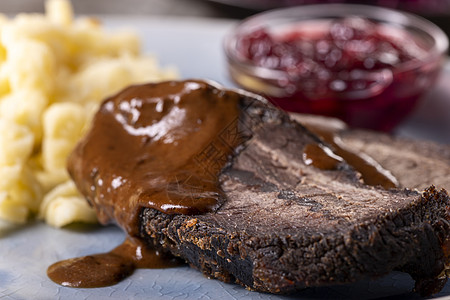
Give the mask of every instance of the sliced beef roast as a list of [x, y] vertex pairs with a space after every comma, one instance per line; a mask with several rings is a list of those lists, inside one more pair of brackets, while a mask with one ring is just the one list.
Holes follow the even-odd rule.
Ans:
[[[210, 83], [199, 81], [186, 81], [134, 86], [105, 101], [93, 124], [96, 133], [115, 128], [100, 141], [91, 131], [70, 158], [69, 169], [77, 185], [98, 211], [104, 222], [114, 220], [133, 236], [182, 258], [209, 277], [240, 284], [252, 290], [275, 293], [287, 293], [301, 288], [353, 282], [365, 278], [376, 278], [395, 270], [407, 272], [415, 279], [417, 291], [425, 295], [439, 291], [445, 285], [450, 252], [449, 197], [446, 191], [430, 186], [422, 192], [393, 187], [396, 183], [367, 185], [358, 170], [332, 151], [332, 146], [260, 97], [240, 91], [228, 91]], [[197, 116], [193, 106], [202, 107], [233, 100], [238, 110], [236, 119], [228, 118], [217, 130], [205, 144], [202, 124], [228, 111], [223, 109]], [[193, 202], [207, 198], [217, 199], [205, 209], [176, 211], [177, 206], [185, 208], [186, 202], [177, 202], [179, 198]], [[152, 195], [169, 198], [169, 205], [153, 205]], [[165, 177], [151, 169], [145, 170], [143, 166], [155, 166], [172, 174]], [[188, 140], [189, 147], [171, 146], [166, 143], [177, 143]], [[117, 144], [127, 136], [131, 136], [126, 147]], [[130, 184], [136, 174], [148, 174], [142, 178]], [[93, 149], [102, 155], [89, 156]], [[156, 120], [150, 119], [157, 112], [161, 114]], [[188, 131], [192, 138], [180, 137]], [[134, 156], [127, 166], [126, 156]], [[185, 124], [179, 123], [182, 118], [191, 121]], [[108, 122], [99, 121], [102, 117], [109, 117]], [[165, 126], [155, 126], [163, 119]], [[167, 169], [164, 164], [177, 167]], [[159, 135], [168, 131], [166, 138]], [[380, 168], [370, 171], [377, 174]]]

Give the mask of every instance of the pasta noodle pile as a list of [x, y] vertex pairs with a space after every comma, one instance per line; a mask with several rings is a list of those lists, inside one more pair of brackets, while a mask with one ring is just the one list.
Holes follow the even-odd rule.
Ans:
[[97, 20], [90, 18], [74, 18], [71, 3], [66, 0], [48, 0], [46, 4], [46, 14], [20, 14], [11, 19], [0, 15], [0, 218], [15, 223], [24, 223], [34, 216], [44, 219], [48, 224], [58, 227], [74, 222], [96, 222], [96, 216], [92, 209], [77, 191], [66, 170], [66, 159], [79, 139], [85, 133], [96, 110], [103, 99], [117, 92], [130, 84], [168, 80], [178, 77], [175, 70], [160, 68], [155, 58], [141, 54], [139, 40], [136, 34], [124, 31], [108, 33]]

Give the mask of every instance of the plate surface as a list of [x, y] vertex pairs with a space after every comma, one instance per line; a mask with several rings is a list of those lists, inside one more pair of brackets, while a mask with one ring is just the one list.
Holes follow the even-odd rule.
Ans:
[[[408, 275], [394, 272], [376, 281], [361, 281], [356, 284], [332, 287], [307, 289], [291, 296], [270, 295], [248, 291], [239, 286], [205, 278], [202, 274], [188, 267], [157, 270], [137, 270], [131, 277], [112, 287], [92, 289], [75, 289], [62, 287], [49, 280], [46, 275], [46, 268], [54, 262], [63, 259], [108, 251], [122, 242], [124, 235], [117, 227], [100, 227], [94, 226], [73, 227], [63, 230], [55, 229], [39, 223], [12, 229], [5, 224], [0, 224], [0, 298], [5, 299], [190, 299], [378, 299], [421, 299], [416, 294], [410, 293], [414, 283]], [[206, 78], [218, 81], [226, 86], [233, 86], [227, 75], [221, 44], [222, 38], [235, 23], [225, 20], [157, 18], [108, 16], [101, 18], [109, 28], [128, 27], [138, 31], [144, 42], [144, 48], [147, 52], [155, 54], [162, 66], [172, 64], [178, 68], [182, 78]], [[447, 64], [437, 87], [431, 91], [415, 114], [396, 130], [400, 135], [432, 140], [450, 144], [450, 85], [450, 64]], [[450, 296], [450, 282], [436, 297]]]

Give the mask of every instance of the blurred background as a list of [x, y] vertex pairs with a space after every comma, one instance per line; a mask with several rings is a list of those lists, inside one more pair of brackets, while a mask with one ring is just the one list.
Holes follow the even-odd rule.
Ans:
[[[299, 5], [317, 3], [330, 3], [347, 2], [377, 5], [409, 11], [423, 16], [443, 28], [446, 33], [450, 36], [450, 0], [367, 0], [363, 1], [341, 0], [221, 0], [119, 0], [72, 0], [75, 11], [79, 14], [133, 14], [205, 17], [222, 18], [241, 19], [256, 13], [260, 11], [282, 6]], [[21, 12], [42, 12], [44, 0], [0, 0], [0, 11], [7, 14], [15, 14]]]

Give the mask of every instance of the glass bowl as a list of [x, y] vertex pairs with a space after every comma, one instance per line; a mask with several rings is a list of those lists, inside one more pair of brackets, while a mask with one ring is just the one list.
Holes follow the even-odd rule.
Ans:
[[241, 21], [225, 38], [224, 47], [230, 76], [242, 88], [264, 95], [274, 104], [288, 111], [315, 114], [340, 118], [351, 126], [384, 131], [390, 131], [412, 111], [423, 94], [432, 87], [442, 67], [448, 47], [448, 39], [444, 32], [431, 22], [412, 14], [374, 6], [345, 4], [319, 4], [278, 9], [258, 14]]

